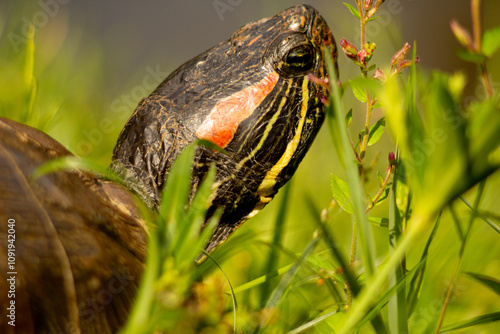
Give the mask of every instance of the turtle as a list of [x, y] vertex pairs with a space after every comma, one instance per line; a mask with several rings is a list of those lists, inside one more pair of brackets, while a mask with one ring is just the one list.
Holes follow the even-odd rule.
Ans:
[[[228, 39], [183, 64], [168, 76], [147, 98], [142, 99], [119, 135], [109, 168], [125, 179], [125, 184], [113, 183], [88, 170], [58, 170], [33, 179], [33, 171], [53, 159], [72, 156], [71, 152], [45, 133], [9, 119], [0, 118], [0, 160], [1, 272], [8, 277], [0, 282], [2, 305], [9, 305], [10, 275], [14, 277], [16, 328], [8, 325], [9, 318], [4, 316], [0, 321], [1, 332], [46, 333], [109, 333], [118, 331], [125, 323], [136, 293], [147, 255], [148, 230], [136, 203], [137, 195], [154, 213], [160, 205], [161, 193], [173, 162], [185, 147], [198, 140], [208, 141], [220, 148], [198, 145], [192, 164], [192, 194], [211, 166], [215, 165], [215, 176], [206, 219], [210, 218], [219, 207], [222, 213], [218, 224], [206, 247], [209, 252], [226, 239], [245, 221], [260, 211], [292, 176], [311, 145], [324, 120], [327, 89], [320, 81], [328, 78], [325, 54], [332, 56], [336, 72], [337, 47], [334, 38], [325, 20], [311, 5], [297, 5], [272, 16], [243, 26]], [[14, 263], [8, 259], [8, 255], [15, 255]], [[15, 241], [8, 238], [15, 230]]]

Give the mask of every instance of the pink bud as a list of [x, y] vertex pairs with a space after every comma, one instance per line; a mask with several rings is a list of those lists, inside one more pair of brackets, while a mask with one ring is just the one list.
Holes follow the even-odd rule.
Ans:
[[368, 56], [368, 52], [364, 49], [362, 49], [362, 50], [358, 52], [357, 56], [359, 60], [359, 61], [361, 64], [365, 64], [366, 65], [365, 61]]
[[[400, 70], [411, 66], [412, 62], [411, 60], [403, 60], [397, 64], [397, 69]], [[415, 63], [419, 63], [420, 60], [419, 57], [416, 57], [415, 59]]]
[[356, 61], [358, 60], [358, 50], [353, 44], [349, 43], [346, 39], [342, 39], [340, 42], [341, 47], [344, 52], [349, 59]]
[[396, 164], [396, 160], [394, 152], [389, 152], [388, 157], [389, 164], [390, 166], [394, 166]]
[[391, 61], [391, 65], [394, 66], [398, 64], [399, 62], [403, 61], [406, 55], [410, 48], [410, 45], [407, 43], [405, 43], [404, 47], [397, 52], [393, 57]]
[[374, 0], [365, 0], [364, 6], [365, 10], [369, 10], [371, 8], [373, 1]]
[[379, 69], [377, 69], [374, 74], [373, 77], [375, 79], [377, 79], [383, 82], [387, 81], [386, 80], [386, 76], [384, 72]]
[[463, 45], [465, 47], [470, 51], [474, 51], [474, 45], [471, 37], [467, 30], [462, 27], [455, 19], [450, 22], [450, 26], [452, 31], [459, 43]]

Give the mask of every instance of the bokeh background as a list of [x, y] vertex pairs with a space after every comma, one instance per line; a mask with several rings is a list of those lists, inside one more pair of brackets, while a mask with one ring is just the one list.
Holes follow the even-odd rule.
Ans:
[[[184, 62], [229, 37], [234, 31], [248, 22], [269, 16], [298, 3], [310, 3], [324, 16], [338, 42], [342, 37], [359, 45], [359, 29], [357, 21], [340, 1], [305, 1], [205, 0], [171, 1], [149, 0], [145, 1], [51, 0], [29, 1], [1, 0], [0, 5], [0, 115], [26, 122], [44, 130], [78, 155], [108, 165], [119, 132], [141, 98], [146, 96], [172, 71]], [[421, 60], [419, 67], [425, 72], [440, 70], [448, 72], [463, 71], [469, 79], [466, 94], [471, 99], [483, 97], [483, 92], [475, 76], [475, 67], [457, 58], [455, 52], [459, 47], [449, 28], [449, 22], [455, 17], [464, 27], [470, 27], [469, 0], [389, 0], [381, 7], [380, 18], [367, 27], [367, 39], [378, 45], [372, 62], [385, 67], [395, 52], [406, 42], [417, 42], [417, 53]], [[315, 229], [307, 202], [311, 201], [320, 209], [328, 206], [331, 201], [329, 182], [331, 172], [344, 177], [325, 125], [293, 179], [284, 235], [284, 245], [293, 252], [302, 251]], [[457, 234], [446, 213], [431, 251], [431, 260], [426, 275], [427, 287], [422, 293], [422, 302], [414, 318], [415, 326], [438, 311], [433, 301], [443, 297], [458, 254]], [[238, 251], [224, 266], [232, 282], [236, 286], [263, 274], [263, 261], [270, 250], [257, 241], [270, 239], [280, 195], [257, 216], [246, 223], [237, 233], [252, 233], [255, 237], [255, 246]], [[497, 234], [482, 222], [477, 222], [466, 253], [463, 269], [500, 278], [500, 245]], [[500, 310], [499, 297], [470, 280], [461, 277], [457, 286], [457, 292], [446, 318], [448, 322]], [[36, 26], [34, 74], [37, 90], [33, 116], [23, 117], [26, 98], [25, 65], [26, 39], [29, 22]], [[396, 147], [387, 133], [369, 152], [367, 161], [373, 161], [373, 172], [367, 183], [367, 191], [373, 195], [377, 192], [376, 170], [384, 173], [387, 164], [386, 155]], [[351, 217], [340, 212], [335, 219], [332, 230], [340, 247], [347, 254], [351, 238]], [[493, 175], [487, 186], [482, 208], [498, 215], [500, 211], [500, 175]], [[499, 25], [500, 2], [496, 0], [483, 1], [483, 28]], [[352, 138], [356, 138], [364, 118], [364, 108], [347, 92], [344, 103], [353, 108]], [[345, 81], [359, 74], [359, 70], [341, 53], [339, 57], [340, 78]], [[494, 88], [500, 89], [500, 61], [498, 53], [489, 64]], [[375, 226], [379, 256], [387, 251], [387, 230]], [[421, 255], [417, 248], [409, 257], [409, 266]], [[381, 206], [374, 210], [374, 215], [385, 215], [387, 207]], [[282, 255], [279, 263], [286, 264], [292, 260]], [[483, 331], [494, 333], [494, 326], [486, 326]], [[457, 210], [465, 215], [469, 212], [461, 207]]]

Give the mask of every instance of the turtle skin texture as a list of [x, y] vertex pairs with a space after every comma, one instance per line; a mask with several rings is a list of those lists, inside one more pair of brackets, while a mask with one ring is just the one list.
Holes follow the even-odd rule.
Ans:
[[[215, 164], [216, 176], [207, 219], [220, 207], [224, 210], [220, 222], [206, 249], [211, 250], [226, 239], [235, 229], [265, 206], [293, 174], [323, 123], [326, 88], [309, 79], [310, 74], [321, 79], [327, 77], [324, 54], [328, 53], [336, 60], [335, 42], [326, 23], [313, 7], [304, 5], [290, 8], [274, 16], [243, 26], [227, 40], [180, 66], [148, 97], [141, 101], [119, 137], [110, 168], [122, 175], [128, 184], [127, 188], [105, 180], [90, 171], [75, 169], [54, 171], [35, 177], [34, 172], [47, 162], [72, 155], [60, 143], [37, 129], [0, 117], [0, 268], [3, 278], [0, 282], [0, 301], [3, 306], [10, 305], [11, 276], [15, 276], [15, 327], [8, 325], [9, 318], [2, 311], [0, 321], [0, 333], [115, 333], [125, 324], [138, 287], [146, 258], [147, 228], [139, 213], [137, 202], [138, 197], [155, 212], [160, 205], [161, 192], [172, 163], [184, 147], [199, 139], [209, 140], [224, 149], [225, 153], [203, 146], [198, 146], [192, 170], [192, 195], [210, 167]], [[12, 225], [15, 230], [15, 241], [9, 240]], [[15, 252], [15, 265], [6, 261]]]

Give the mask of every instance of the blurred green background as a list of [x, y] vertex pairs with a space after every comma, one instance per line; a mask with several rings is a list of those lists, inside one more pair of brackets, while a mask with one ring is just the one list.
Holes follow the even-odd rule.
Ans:
[[[338, 42], [342, 37], [359, 45], [359, 28], [355, 19], [340, 1], [252, 1], [248, 0], [190, 1], [78, 1], [59, 0], [23, 1], [5, 0], [0, 3], [0, 115], [25, 122], [43, 130], [61, 142], [74, 153], [107, 165], [120, 130], [141, 98], [145, 97], [172, 71], [184, 62], [229, 37], [237, 29], [248, 22], [269, 16], [298, 3], [310, 3], [324, 16]], [[469, 100], [484, 97], [473, 66], [460, 60], [454, 55], [459, 46], [449, 30], [449, 21], [455, 17], [463, 26], [470, 27], [469, 1], [389, 0], [381, 7], [380, 18], [367, 27], [367, 39], [378, 44], [372, 63], [385, 65], [404, 43], [416, 41], [421, 71], [428, 72], [436, 69], [450, 72], [462, 70], [470, 79], [466, 90]], [[332, 146], [328, 130], [325, 126], [292, 180], [291, 197], [288, 207], [283, 245], [293, 252], [301, 252], [309, 241], [315, 228], [307, 202], [308, 198], [319, 208], [327, 208], [331, 201], [329, 174], [333, 172], [342, 177], [343, 173]], [[439, 312], [434, 301], [444, 296], [456, 259], [460, 243], [446, 211], [432, 248], [420, 304], [413, 318], [415, 332], [419, 332], [422, 322]], [[258, 215], [246, 223], [235, 235], [246, 232], [255, 234], [254, 246], [242, 249], [223, 265], [234, 287], [264, 274], [265, 259], [269, 251], [259, 240], [269, 241], [280, 195]], [[463, 270], [500, 278], [500, 249], [499, 236], [483, 222], [477, 221], [467, 248]], [[447, 314], [446, 323], [500, 310], [499, 297], [468, 278], [460, 278], [455, 296]], [[25, 63], [27, 27], [30, 22], [36, 26], [34, 76], [38, 85], [33, 116], [24, 116], [26, 96]], [[367, 191], [373, 196], [377, 190], [376, 170], [385, 173], [387, 153], [396, 149], [388, 133], [383, 139], [368, 151], [367, 161], [373, 161], [373, 172], [367, 182]], [[347, 254], [350, 246], [352, 223], [349, 215], [339, 212], [331, 229], [341, 249]], [[482, 209], [500, 216], [500, 177], [497, 172], [488, 182]], [[483, 1], [484, 29], [499, 25], [500, 2], [496, 0]], [[344, 105], [352, 106], [354, 117], [351, 136], [356, 137], [364, 120], [364, 107], [347, 92]], [[343, 54], [339, 54], [340, 79], [345, 80], [359, 75], [359, 71]], [[500, 89], [500, 61], [498, 53], [491, 61], [489, 66], [494, 88]], [[387, 251], [387, 229], [375, 226], [379, 256]], [[409, 268], [419, 258], [421, 249], [414, 249], [409, 255]], [[373, 214], [381, 216], [387, 213], [387, 207], [383, 205], [374, 209]], [[293, 259], [281, 255], [280, 265], [287, 265]], [[495, 325], [482, 327], [485, 333], [495, 333]], [[225, 11], [217, 10], [216, 5], [221, 2], [226, 5]], [[459, 214], [469, 214], [465, 208], [457, 206]]]

